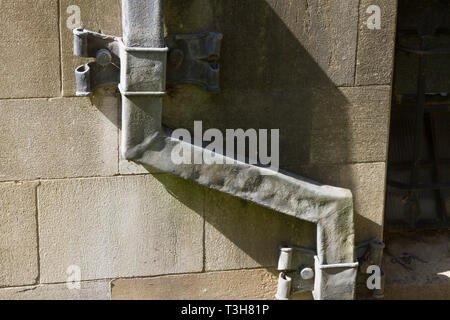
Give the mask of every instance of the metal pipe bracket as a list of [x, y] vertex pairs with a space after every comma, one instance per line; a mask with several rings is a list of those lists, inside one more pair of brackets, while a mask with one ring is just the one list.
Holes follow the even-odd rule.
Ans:
[[119, 84], [120, 75], [120, 52], [118, 44], [118, 38], [98, 33], [83, 29], [73, 29], [74, 39], [74, 45], [73, 50], [75, 56], [90, 58], [95, 58], [96, 62], [91, 62], [76, 68], [75, 73], [76, 87], [77, 85], [76, 96], [88, 96], [92, 94], [93, 90], [102, 87]]
[[166, 38], [166, 42], [170, 48], [169, 56], [168, 83], [172, 85], [189, 84], [198, 86], [209, 92], [216, 93], [220, 92], [220, 66], [218, 62], [220, 58], [221, 42], [224, 35], [214, 32], [205, 32], [197, 34], [192, 34], [170, 35]]
[[[331, 264], [321, 264], [315, 250], [292, 245], [285, 245], [280, 247], [280, 252], [277, 269], [280, 273], [276, 298], [280, 300], [287, 300], [295, 294], [307, 291], [311, 291], [315, 299], [341, 299], [352, 298], [354, 294], [354, 289], [357, 276], [366, 277], [366, 271], [369, 266], [375, 265], [381, 268], [383, 252], [386, 245], [375, 237], [366, 241], [359, 243], [355, 246], [355, 255], [358, 261], [353, 263]], [[382, 288], [371, 291], [374, 298], [382, 298], [384, 295], [384, 272], [382, 272]], [[336, 284], [335, 290], [331, 287]]]
[[[121, 38], [102, 34], [83, 29], [74, 29], [74, 56], [96, 59], [94, 61], [78, 67], [75, 71], [77, 89], [76, 96], [89, 96], [96, 89], [101, 87], [119, 85], [119, 89], [125, 96], [134, 95], [164, 95], [166, 91], [166, 84], [171, 86], [182, 85], [194, 85], [212, 93], [220, 93], [220, 69], [219, 62], [221, 46], [222, 34], [215, 32], [206, 32], [195, 34], [182, 34], [170, 35], [166, 38], [167, 48], [150, 48], [126, 47], [123, 43]], [[144, 77], [141, 72], [133, 72], [137, 69], [146, 70]]]

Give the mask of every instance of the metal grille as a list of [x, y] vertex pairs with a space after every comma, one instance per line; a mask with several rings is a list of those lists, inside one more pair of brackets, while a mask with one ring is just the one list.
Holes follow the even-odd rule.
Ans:
[[[396, 78], [392, 108], [388, 169], [386, 212], [387, 229], [391, 231], [445, 228], [449, 227], [450, 205], [450, 88], [442, 92], [450, 78], [450, 73], [441, 71], [450, 69], [450, 30], [442, 26], [450, 17], [449, 3], [431, 6], [425, 9], [419, 19], [415, 29], [399, 29], [397, 35], [396, 73], [403, 72], [408, 73], [406, 77], [396, 74]], [[406, 81], [415, 80], [415, 92], [408, 92]]]

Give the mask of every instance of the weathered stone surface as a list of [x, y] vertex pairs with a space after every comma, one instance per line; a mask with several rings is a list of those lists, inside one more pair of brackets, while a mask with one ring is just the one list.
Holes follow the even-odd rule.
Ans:
[[[203, 264], [203, 190], [194, 184], [165, 175], [144, 176], [44, 181], [38, 190], [40, 230], [41, 281], [48, 283], [66, 281], [66, 270], [69, 265], [76, 265], [80, 267], [83, 280], [89, 280], [107, 278], [157, 275], [171, 273], [197, 272], [202, 270]], [[165, 188], [176, 193], [176, 199]]]
[[[369, 85], [390, 85], [392, 81], [396, 28], [397, 0], [363, 0], [360, 4], [360, 14], [358, 44], [356, 74], [356, 85], [360, 86]], [[375, 12], [367, 13], [367, 9], [373, 5], [379, 6], [381, 10], [381, 29], [369, 29], [367, 21]]]
[[355, 218], [354, 216], [356, 242], [364, 241], [376, 236], [381, 240], [383, 236], [385, 189], [385, 185], [386, 167], [385, 163], [359, 163], [361, 164], [343, 165], [315, 165], [307, 166], [297, 169], [296, 172], [306, 177], [322, 183], [349, 189], [353, 192], [354, 202]]
[[0, 289], [0, 300], [110, 300], [111, 295], [110, 292], [110, 281], [95, 281], [93, 282], [81, 282], [80, 287], [82, 288], [69, 290], [66, 284], [56, 284], [32, 286]]
[[38, 260], [36, 214], [36, 183], [0, 183], [0, 287], [11, 286], [17, 286], [34, 284], [38, 276]]
[[316, 90], [311, 98], [313, 102], [313, 109], [311, 143], [311, 164], [319, 164], [369, 162], [383, 162], [387, 160], [387, 153], [389, 126], [390, 102], [390, 86], [375, 86], [372, 87], [341, 88], [340, 91], [345, 100], [333, 99], [334, 92], [323, 90]]
[[[309, 163], [311, 143], [312, 106], [311, 96], [315, 89], [300, 89], [268, 92], [256, 90], [247, 91], [233, 90], [225, 90], [217, 95], [211, 95], [198, 88], [189, 87], [179, 87], [173, 97], [164, 98], [163, 117], [163, 123], [171, 128], [186, 128], [193, 134], [194, 121], [201, 119], [204, 131], [213, 128], [219, 129], [225, 135], [226, 129], [280, 129], [280, 166], [285, 167], [292, 162], [305, 164]], [[332, 96], [336, 103], [345, 103], [345, 99], [337, 89], [330, 89], [330, 92], [335, 92]]]
[[[282, 168], [294, 163], [308, 164], [310, 159], [312, 115], [315, 103], [323, 104], [325, 99], [333, 99], [336, 106], [347, 107], [346, 99], [336, 85], [353, 85], [354, 81], [358, 12], [358, 1], [322, 1], [314, 2], [302, 0], [294, 2], [284, 1], [235, 0], [213, 2], [206, 0], [185, 1], [181, 0], [166, 0], [165, 5], [165, 22], [168, 33], [187, 33], [214, 30], [224, 34], [221, 56], [221, 93], [214, 96], [192, 86], [180, 86], [171, 91], [171, 96], [164, 99], [163, 123], [172, 128], [192, 128], [194, 120], [202, 120], [205, 130], [209, 128], [226, 129], [280, 129], [280, 163]], [[327, 97], [320, 101], [311, 100], [313, 88], [327, 88]], [[337, 124], [344, 126], [338, 119]]]
[[[71, 28], [75, 28], [82, 27], [89, 30], [115, 36], [121, 36], [121, 21], [122, 23], [120, 1], [110, 0], [98, 0], [94, 1], [88, 0], [61, 0], [60, 11], [62, 58], [62, 72], [63, 96], [74, 96], [76, 91], [74, 71], [76, 68], [89, 60], [85, 58], [75, 57], [73, 54], [73, 33]], [[71, 6], [77, 6], [80, 10], [81, 24], [75, 26], [73, 17], [74, 11], [68, 10]]]
[[237, 88], [246, 91], [257, 88], [261, 94], [270, 95], [270, 91], [319, 86], [342, 85], [353, 85], [358, 19], [358, 0], [340, 1], [324, 0], [311, 2], [304, 0], [295, 1], [259, 0], [231, 0], [223, 1], [195, 0], [187, 2], [183, 0], [165, 0], [165, 21], [168, 33], [193, 33], [208, 30], [218, 31], [224, 33], [224, 43], [221, 58], [221, 75], [222, 87], [228, 90]]
[[316, 244], [315, 231], [315, 225], [259, 206], [231, 196], [215, 191], [209, 191], [206, 196], [205, 213], [205, 270], [221, 270], [277, 266], [279, 254], [279, 246], [283, 243], [289, 243], [315, 249]]
[[119, 300], [227, 300], [273, 300], [277, 291], [278, 273], [272, 269], [255, 269], [253, 270], [245, 270], [179, 275], [175, 275], [151, 278], [137, 279], [119, 279], [112, 282], [112, 299]]
[[115, 123], [117, 119], [117, 110], [114, 105], [106, 101], [97, 107], [92, 105], [88, 98], [59, 98], [55, 99], [9, 100], [0, 100], [0, 118], [2, 125], [0, 129], [0, 148], [2, 152], [0, 166], [0, 181], [28, 179], [110, 175], [117, 174], [118, 170], [118, 146], [117, 129]]
[[0, 63], [2, 67], [0, 71], [0, 78], [2, 82], [0, 89], [0, 98], [15, 98], [54, 97], [60, 95], [60, 61], [57, 5], [57, 0], [16, 1], [12, 0], [2, 0], [0, 4], [0, 41], [1, 45], [0, 52]]
[[335, 100], [336, 105], [346, 105], [345, 98], [335, 85], [353, 85], [358, 18], [358, 1], [322, 1], [312, 3], [304, 0], [295, 2], [277, 1], [242, 1], [238, 0], [213, 2], [206, 0], [185, 1], [181, 0], [167, 0], [165, 4], [167, 33], [186, 33], [210, 30], [222, 32], [224, 36], [220, 62], [221, 66], [221, 94], [212, 95], [190, 86], [178, 86], [164, 102], [163, 123], [172, 128], [192, 128], [194, 120], [203, 120], [204, 128], [233, 129], [280, 129], [280, 160], [281, 168], [293, 163], [309, 163], [313, 101], [310, 88], [329, 87], [329, 97]]
[[225, 129], [280, 129], [280, 167], [284, 169], [304, 165], [320, 163], [325, 164], [386, 161], [387, 151], [390, 106], [390, 86], [375, 86], [373, 87], [361, 87], [306, 89], [298, 88], [294, 91], [276, 91], [267, 96], [259, 91], [253, 90], [245, 93], [238, 91], [225, 91], [214, 97], [191, 87], [179, 88], [174, 97], [167, 97], [164, 102], [163, 115], [163, 123], [172, 128], [186, 128], [193, 133], [194, 120], [202, 120], [203, 129], [216, 128], [225, 133]]

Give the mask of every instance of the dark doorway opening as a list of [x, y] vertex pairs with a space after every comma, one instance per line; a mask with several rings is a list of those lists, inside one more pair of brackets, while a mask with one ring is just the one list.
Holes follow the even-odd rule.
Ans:
[[387, 182], [386, 211], [386, 232], [434, 229], [448, 229], [450, 225], [450, 3], [446, 0], [399, 0], [397, 38], [389, 150]]

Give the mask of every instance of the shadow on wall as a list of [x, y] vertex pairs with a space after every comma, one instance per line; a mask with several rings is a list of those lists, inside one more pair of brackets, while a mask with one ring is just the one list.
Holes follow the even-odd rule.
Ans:
[[[345, 154], [347, 132], [343, 130], [335, 131], [334, 122], [347, 123], [346, 106], [348, 102], [323, 70], [328, 67], [332, 69], [332, 41], [320, 34], [326, 15], [334, 15], [330, 12], [324, 12], [321, 16], [303, 6], [301, 0], [290, 5], [287, 1], [237, 0], [216, 1], [204, 0], [165, 0], [165, 20], [167, 33], [193, 33], [208, 30], [224, 33], [221, 56], [221, 94], [213, 95], [191, 86], [177, 87], [173, 96], [165, 99], [164, 104], [163, 123], [172, 128], [188, 128], [192, 133], [194, 120], [203, 120], [203, 129], [218, 128], [223, 132], [227, 129], [280, 129], [280, 166], [301, 174], [301, 166], [310, 164], [313, 149], [312, 142], [316, 130], [325, 129], [332, 139], [339, 139], [339, 146]], [[203, 188], [205, 193], [205, 270], [213, 270], [276, 265], [278, 258], [278, 246], [284, 242], [315, 248], [315, 226], [227, 195]], [[332, 112], [339, 117], [332, 119], [320, 114], [326, 105], [343, 112]], [[341, 86], [347, 83], [342, 75], [347, 70], [329, 70]], [[313, 123], [317, 117], [323, 118], [319, 127], [314, 128]], [[307, 42], [310, 51], [314, 51], [315, 59], [304, 46], [303, 41]], [[157, 177], [162, 180], [174, 178]], [[316, 61], [322, 62], [322, 68]]]
[[[335, 87], [334, 83], [322, 69], [328, 68], [335, 77], [339, 85], [347, 85], [344, 74], [347, 69], [335, 70], [332, 39], [326, 39], [326, 34], [321, 34], [325, 18], [319, 16], [317, 12], [310, 12], [299, 4], [289, 4], [285, 2], [254, 0], [246, 1], [234, 0], [220, 1], [198, 0], [191, 1], [173, 0], [165, 0], [165, 15], [166, 29], [168, 33], [192, 33], [209, 30], [223, 33], [221, 65], [221, 94], [211, 95], [197, 88], [184, 86], [176, 88], [174, 95], [165, 99], [163, 119], [164, 124], [172, 128], [186, 128], [192, 131], [194, 120], [202, 120], [204, 129], [217, 128], [223, 131], [227, 129], [280, 129], [280, 167], [292, 170], [297, 166], [309, 164], [311, 158], [320, 153], [312, 145], [313, 135], [318, 128], [313, 128], [314, 118], [321, 117], [322, 127], [332, 134], [331, 139], [339, 138], [339, 144], [345, 151], [346, 132], [341, 130], [337, 132], [333, 130], [334, 123], [346, 122], [346, 115], [344, 106], [348, 104], [344, 96]], [[326, 114], [319, 114], [328, 103], [338, 117], [330, 121]], [[277, 13], [269, 3], [278, 3]], [[306, 42], [314, 57], [301, 43]], [[321, 16], [333, 14], [325, 11]], [[335, 111], [342, 107], [342, 112]]]
[[[203, 130], [218, 128], [223, 132], [227, 129], [280, 129], [280, 167], [297, 174], [301, 174], [325, 184], [333, 184], [334, 178], [329, 179], [322, 173], [309, 173], [304, 168], [312, 164], [323, 163], [344, 163], [350, 161], [348, 143], [351, 139], [349, 129], [348, 101], [337, 87], [353, 85], [356, 37], [358, 1], [349, 1], [348, 6], [329, 1], [329, 6], [309, 5], [307, 1], [294, 2], [269, 0], [165, 0], [165, 20], [167, 33], [193, 33], [209, 30], [224, 33], [221, 57], [221, 94], [213, 95], [191, 86], [180, 86], [175, 89], [173, 96], [164, 98], [163, 124], [171, 128], [185, 128], [193, 132], [194, 121], [203, 120]], [[205, 197], [204, 211], [197, 213], [205, 217], [205, 269], [210, 270], [248, 268], [262, 266], [276, 266], [278, 258], [278, 246], [284, 242], [314, 248], [316, 243], [314, 225], [206, 188], [193, 188], [190, 182], [166, 175], [156, 174], [157, 178], [175, 198], [189, 206], [185, 192], [180, 192], [180, 184], [185, 188], [192, 188], [188, 197]], [[355, 13], [353, 21], [345, 21], [349, 10]], [[340, 60], [344, 50], [348, 53], [347, 59]], [[341, 11], [332, 13], [337, 8]]]

